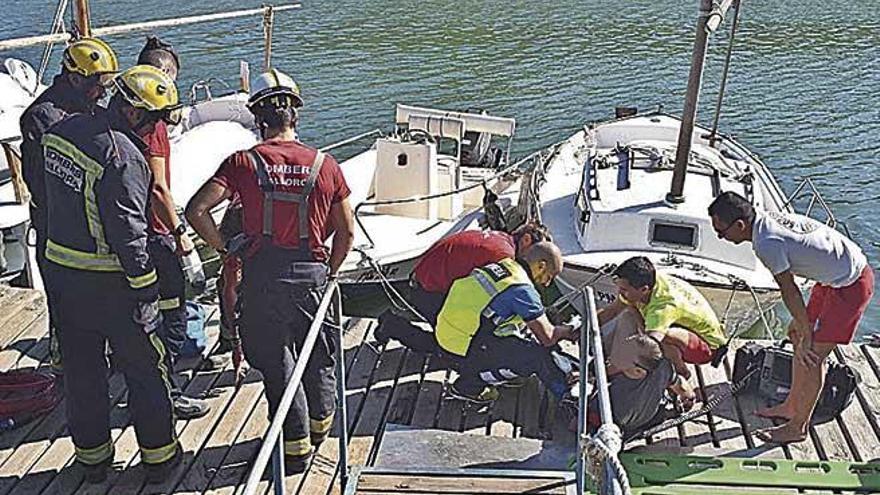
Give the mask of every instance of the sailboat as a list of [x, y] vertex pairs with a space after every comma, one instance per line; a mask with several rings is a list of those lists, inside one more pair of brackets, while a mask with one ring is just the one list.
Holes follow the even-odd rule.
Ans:
[[735, 245], [719, 239], [710, 222], [707, 206], [723, 191], [733, 191], [749, 199], [755, 207], [768, 211], [791, 212], [798, 193], [810, 193], [808, 215], [817, 204], [824, 209], [824, 220], [833, 225], [837, 220], [808, 178], [790, 197], [783, 191], [768, 166], [743, 144], [717, 130], [739, 11], [734, 20], [712, 127], [697, 125], [695, 121], [708, 35], [717, 28], [726, 6], [715, 5], [699, 25], [682, 119], [658, 109], [641, 115], [636, 108], [618, 107], [610, 120], [589, 123], [552, 149], [555, 157], [537, 172], [529, 194], [564, 254], [565, 268], [560, 283], [569, 289], [586, 285], [595, 287], [599, 304], [612, 302], [617, 292], [610, 274], [612, 267], [633, 256], [647, 256], [659, 270], [686, 280], [702, 292], [731, 334], [741, 334], [760, 321], [764, 337], [771, 336], [766, 314], [782, 297], [772, 274], [758, 261], [749, 244]]

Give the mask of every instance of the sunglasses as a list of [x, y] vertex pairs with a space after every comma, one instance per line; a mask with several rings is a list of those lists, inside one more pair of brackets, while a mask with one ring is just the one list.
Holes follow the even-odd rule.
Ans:
[[724, 239], [731, 228], [735, 226], [737, 221], [742, 220], [742, 218], [737, 218], [732, 221], [727, 227], [721, 230], [714, 229], [719, 239]]

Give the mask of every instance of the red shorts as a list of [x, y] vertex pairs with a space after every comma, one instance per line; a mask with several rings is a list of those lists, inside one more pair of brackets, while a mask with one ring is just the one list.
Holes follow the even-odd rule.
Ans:
[[859, 322], [867, 307], [873, 295], [874, 289], [874, 277], [871, 266], [866, 266], [857, 280], [848, 286], [839, 288], [835, 288], [819, 284], [813, 286], [806, 309], [808, 317], [814, 329], [813, 342], [847, 344], [851, 342]]
[[694, 333], [688, 330], [688, 339], [687, 346], [681, 349], [682, 353], [682, 357], [685, 362], [697, 365], [704, 364], [711, 362], [714, 355], [714, 352], [704, 340]]

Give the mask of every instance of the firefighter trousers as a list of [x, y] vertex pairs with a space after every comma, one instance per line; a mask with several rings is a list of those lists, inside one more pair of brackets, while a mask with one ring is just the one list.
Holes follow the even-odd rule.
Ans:
[[[65, 330], [59, 333], [61, 347], [65, 360], [65, 390], [68, 426], [72, 436], [77, 460], [89, 466], [103, 462], [113, 455], [110, 431], [110, 412], [108, 396], [108, 366], [105, 357], [106, 341], [112, 346], [114, 364], [124, 375], [129, 392], [128, 401], [143, 463], [158, 464], [172, 458], [178, 445], [175, 433], [165, 348], [156, 333], [149, 330], [157, 325], [158, 312], [154, 307], [149, 313], [134, 297], [122, 273], [103, 273], [69, 269], [49, 262], [56, 289], [54, 301], [59, 326]], [[152, 315], [148, 322], [145, 315]]]
[[[242, 286], [240, 330], [243, 349], [248, 362], [262, 373], [271, 417], [275, 415], [286, 386], [297, 361], [304, 357], [299, 353], [317, 309], [323, 292], [323, 283], [313, 287], [282, 282], [273, 277], [249, 271], [246, 264]], [[312, 438], [322, 440], [329, 433], [335, 410], [335, 371], [336, 347], [331, 326], [323, 325], [306, 368], [303, 378], [284, 423], [285, 454], [293, 456], [303, 456], [311, 452]]]
[[36, 247], [36, 260], [41, 279], [42, 277], [48, 311], [49, 323], [49, 350], [50, 362], [52, 370], [56, 372], [63, 372], [63, 361], [58, 336], [57, 319], [54, 315], [54, 305], [53, 283], [51, 279], [51, 268], [45, 254], [47, 239], [45, 232], [35, 228]]
[[163, 235], [153, 235], [148, 238], [147, 247], [151, 258], [157, 271], [160, 297], [159, 305], [162, 315], [162, 324], [157, 332], [165, 346], [171, 362], [175, 360], [186, 340], [187, 323], [186, 319], [185, 278], [180, 258], [175, 254], [176, 246], [173, 236]]

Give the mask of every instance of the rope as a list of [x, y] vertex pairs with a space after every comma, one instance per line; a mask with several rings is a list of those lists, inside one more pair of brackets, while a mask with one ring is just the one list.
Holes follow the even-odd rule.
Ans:
[[601, 266], [596, 274], [590, 279], [584, 282], [575, 288], [570, 292], [560, 297], [549, 306], [546, 308], [551, 309], [564, 309], [572, 305], [573, 298], [581, 293], [586, 287], [590, 286], [600, 278], [613, 272], [617, 268], [616, 264], [610, 263]]
[[[368, 263], [378, 277], [384, 292], [394, 308], [400, 311], [409, 311], [423, 322], [428, 324], [429, 320], [407, 301], [397, 290], [381, 270], [381, 267], [375, 259], [374, 259], [361, 248], [354, 247], [353, 250], [358, 252]], [[398, 299], [402, 306], [395, 303], [395, 298]]]
[[[55, 34], [60, 32], [64, 32], [64, 24], [63, 17], [67, 7], [69, 0], [59, 0], [52, 23], [51, 34]], [[34, 89], [34, 93], [39, 86], [39, 85], [48, 66], [54, 44], [54, 40], [49, 39], [46, 43], [37, 75], [37, 85]]]
[[597, 493], [605, 493], [604, 486], [607, 485], [606, 473], [604, 467], [609, 465], [613, 473], [620, 486], [623, 495], [631, 495], [632, 493], [628, 476], [624, 466], [618, 457], [599, 435], [595, 435], [588, 440], [586, 446], [586, 471], [597, 484]]
[[625, 442], [640, 439], [646, 439], [654, 435], [704, 415], [710, 412], [728, 398], [740, 392], [748, 383], [754, 374], [761, 369], [758, 366], [747, 373], [741, 380], [734, 384], [726, 391], [714, 397], [705, 403], [704, 407], [665, 421], [640, 433], [637, 433], [625, 440]]

